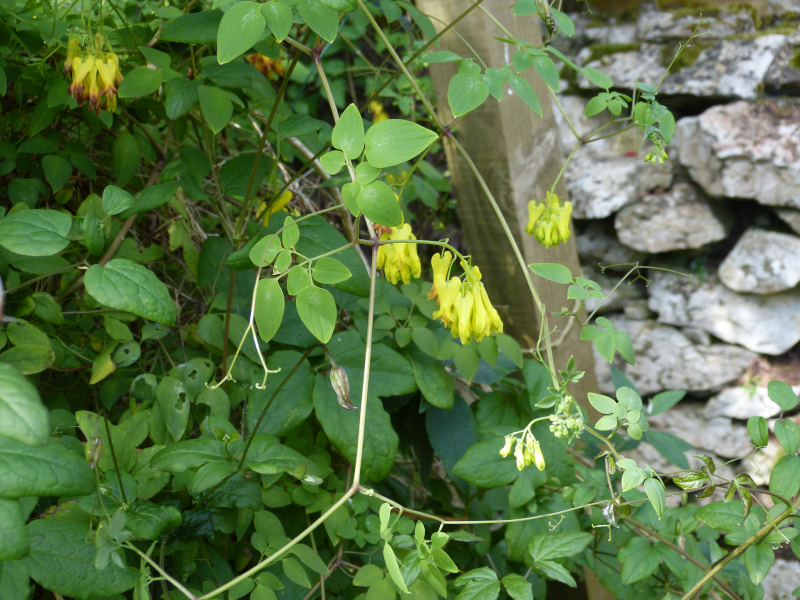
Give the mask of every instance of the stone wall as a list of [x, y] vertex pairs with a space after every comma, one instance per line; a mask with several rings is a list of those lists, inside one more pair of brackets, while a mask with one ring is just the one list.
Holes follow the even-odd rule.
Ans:
[[[642, 160], [649, 148], [637, 129], [582, 147], [567, 169], [567, 181], [574, 212], [578, 246], [586, 275], [610, 292], [630, 266], [599, 267], [635, 262], [657, 269], [641, 272], [648, 279], [621, 285], [598, 311], [632, 336], [637, 359], [634, 367], [618, 359], [613, 364], [647, 396], [669, 389], [687, 389], [687, 398], [667, 413], [651, 419], [652, 428], [674, 433], [722, 462], [751, 452], [745, 421], [751, 416], [778, 417], [779, 408], [767, 398], [766, 386], [771, 379], [783, 379], [800, 391], [800, 54], [800, 0], [770, 0], [765, 11], [741, 6], [664, 10], [645, 2], [625, 16], [571, 14], [578, 28], [570, 46], [561, 46], [582, 66], [597, 67], [612, 78], [618, 91], [629, 94], [636, 80], [656, 84], [681, 43], [686, 41], [699, 21], [699, 13], [710, 19], [705, 34], [682, 52], [660, 88], [659, 101], [670, 108], [678, 120], [665, 165], [646, 164]], [[597, 90], [582, 76], [576, 78], [563, 69], [562, 106], [579, 134], [584, 137], [607, 122], [607, 117], [584, 118], [586, 102]], [[757, 452], [747, 464], [735, 463], [724, 468], [727, 474], [747, 470], [759, 484], [767, 484], [770, 470], [784, 452], [773, 438], [767, 448]], [[659, 470], [672, 470], [668, 462], [645, 444], [638, 457]], [[598, 356], [596, 365], [602, 391], [614, 391], [608, 363]], [[566, 158], [577, 142], [563, 118], [559, 124], [562, 150]], [[777, 567], [766, 582], [767, 598], [784, 598]], [[800, 578], [800, 566], [790, 552], [781, 568]]]
[[[665, 165], [645, 164], [642, 159], [649, 149], [638, 129], [582, 147], [566, 171], [574, 213], [578, 244], [586, 275], [610, 291], [630, 267], [598, 267], [633, 262], [659, 269], [641, 272], [650, 281], [625, 284], [598, 310], [633, 337], [637, 358], [635, 367], [618, 360], [613, 364], [647, 396], [669, 389], [687, 389], [689, 397], [666, 416], [654, 419], [654, 428], [677, 431], [695, 446], [725, 459], [746, 455], [750, 450], [744, 421], [753, 414], [777, 417], [777, 407], [767, 399], [766, 384], [773, 378], [800, 385], [800, 99], [800, 0], [772, 0], [761, 16], [750, 7], [685, 8], [669, 11], [646, 2], [626, 16], [571, 14], [578, 28], [570, 46], [560, 47], [582, 65], [600, 69], [612, 78], [618, 90], [628, 94], [636, 81], [657, 84], [681, 43], [687, 40], [703, 15], [711, 20], [701, 29], [708, 31], [683, 52], [660, 87], [659, 100], [671, 109], [678, 120]], [[584, 77], [573, 77], [564, 69], [562, 106], [581, 137], [606, 124], [607, 117], [584, 118], [585, 104], [596, 91]], [[754, 457], [762, 471], [751, 473], [758, 483], [764, 483], [780, 449], [776, 443]], [[598, 357], [597, 368], [603, 391], [614, 391], [608, 363]], [[565, 157], [576, 144], [576, 137], [561, 118], [561, 145]], [[664, 459], [648, 455], [651, 464], [666, 467]]]

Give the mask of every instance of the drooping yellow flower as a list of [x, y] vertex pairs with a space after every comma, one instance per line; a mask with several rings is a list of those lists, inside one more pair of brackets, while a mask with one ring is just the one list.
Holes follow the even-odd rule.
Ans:
[[260, 218], [263, 213], [263, 225], [267, 227], [271, 216], [285, 207], [293, 198], [293, 193], [288, 189], [283, 192], [279, 198], [268, 205], [266, 202], [262, 201], [259, 203], [255, 214], [256, 218]]
[[255, 53], [248, 56], [247, 60], [270, 81], [276, 77], [283, 77], [285, 71], [285, 67], [280, 59], [272, 59], [259, 53]]
[[[417, 278], [421, 276], [421, 265], [415, 243], [397, 243], [393, 244], [381, 244], [378, 249], [377, 258], [377, 268], [383, 268], [386, 279], [396, 285], [400, 279], [406, 284], [410, 283], [411, 277]], [[383, 232], [380, 238], [381, 241], [400, 240], [411, 240], [416, 239], [409, 224], [404, 224], [398, 227], [392, 227], [389, 232]]]
[[546, 247], [555, 246], [568, 240], [571, 234], [569, 227], [572, 205], [568, 200], [562, 205], [558, 196], [548, 191], [545, 200], [540, 203], [534, 200], [530, 201], [528, 206], [529, 212], [529, 219], [525, 230], [528, 235], [533, 234], [536, 240]]
[[431, 315], [435, 319], [440, 318], [445, 326], [449, 327], [454, 337], [459, 337], [463, 345], [469, 343], [473, 337], [480, 342], [484, 337], [504, 331], [501, 319], [489, 300], [488, 295], [481, 280], [482, 275], [478, 266], [471, 266], [462, 260], [461, 265], [464, 270], [464, 282], [459, 276], [454, 276], [447, 282], [446, 277], [453, 258], [448, 250], [441, 255], [435, 255], [432, 260], [432, 267], [434, 274], [434, 282], [428, 297], [435, 298], [440, 308]]
[[119, 60], [116, 54], [112, 52], [103, 52], [99, 50], [105, 44], [102, 35], [96, 34], [94, 44], [89, 44], [87, 48], [82, 48], [77, 37], [69, 40], [67, 56], [65, 61], [64, 72], [72, 72], [72, 80], [67, 92], [82, 105], [88, 101], [90, 109], [98, 114], [103, 107], [112, 112], [117, 108], [117, 88], [122, 79], [122, 75], [119, 69]]

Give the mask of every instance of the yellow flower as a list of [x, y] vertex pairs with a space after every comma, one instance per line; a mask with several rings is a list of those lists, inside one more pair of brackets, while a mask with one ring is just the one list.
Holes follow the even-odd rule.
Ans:
[[69, 39], [68, 45], [68, 49], [63, 70], [63, 74], [70, 72], [74, 58], [79, 54], [75, 51], [79, 51], [79, 42], [78, 38], [74, 37]]
[[562, 205], [557, 195], [552, 194], [548, 191], [545, 199], [541, 204], [533, 200], [528, 203], [529, 219], [525, 230], [528, 235], [533, 234], [536, 240], [546, 247], [555, 246], [568, 240], [571, 234], [569, 227], [570, 218], [572, 211], [572, 204], [568, 201]]
[[370, 112], [374, 115], [372, 121], [373, 124], [389, 119], [389, 117], [386, 113], [384, 107], [379, 101], [374, 101], [369, 104], [369, 108]]
[[478, 267], [470, 265], [462, 259], [461, 265], [464, 270], [464, 281], [454, 275], [449, 281], [445, 280], [454, 257], [448, 250], [441, 254], [434, 255], [432, 260], [433, 286], [427, 297], [438, 301], [440, 308], [431, 315], [435, 319], [440, 318], [445, 327], [449, 327], [454, 337], [459, 337], [462, 344], [468, 344], [474, 337], [479, 343], [484, 337], [504, 331], [502, 321], [490, 301], [481, 279], [482, 275]]
[[545, 460], [543, 454], [541, 450], [539, 440], [535, 440], [533, 445], [534, 447], [533, 451], [534, 455], [534, 463], [539, 471], [543, 471], [545, 468]]
[[[419, 278], [421, 274], [421, 265], [415, 243], [397, 243], [395, 244], [383, 244], [379, 246], [377, 256], [377, 266], [384, 269], [384, 273], [387, 279], [395, 285], [401, 280], [406, 284], [410, 283], [411, 277]], [[411, 240], [416, 239], [409, 224], [404, 224], [398, 227], [392, 227], [389, 232], [385, 232], [380, 236], [380, 241], [401, 240]]]
[[263, 225], [267, 227], [271, 216], [283, 208], [292, 200], [293, 196], [292, 192], [289, 190], [285, 190], [278, 199], [273, 201], [269, 205], [265, 202], [260, 202], [257, 208], [255, 216], [256, 218], [260, 218], [263, 213]]

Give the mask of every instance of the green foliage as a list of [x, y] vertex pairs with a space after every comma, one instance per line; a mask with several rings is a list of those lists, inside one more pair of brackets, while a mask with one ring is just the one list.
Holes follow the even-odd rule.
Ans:
[[[653, 145], [652, 162], [665, 159], [675, 117], [657, 101], [658, 87], [641, 81], [632, 97], [612, 90], [613, 81], [597, 70], [580, 68], [553, 47], [511, 38], [512, 64], [488, 66], [449, 51], [427, 52], [436, 33], [429, 18], [402, 0], [224, 1], [184, 6], [133, 3], [7, 6], [0, 34], [0, 134], [0, 275], [7, 291], [0, 301], [0, 506], [0, 598], [18, 600], [49, 593], [78, 598], [228, 597], [255, 600], [306, 596], [319, 580], [329, 598], [544, 598], [548, 580], [578, 586], [575, 575], [588, 566], [617, 598], [658, 597], [725, 579], [743, 597], [753, 597], [773, 563], [773, 547], [797, 537], [791, 516], [800, 481], [800, 429], [787, 417], [777, 420], [773, 433], [785, 452], [770, 475], [771, 510], [752, 503], [759, 491], [746, 473], [724, 481], [708, 456], [692, 471], [680, 438], [649, 429], [647, 418], [675, 406], [685, 392], [663, 392], [645, 404], [631, 385], [621, 385], [613, 397], [592, 393], [588, 401], [603, 415], [593, 427], [569, 389], [585, 375], [574, 359], [557, 366], [543, 347], [525, 353], [510, 334], [487, 335], [477, 321], [494, 318], [487, 296], [469, 317], [474, 339], [448, 330], [440, 283], [432, 288], [426, 269], [396, 287], [377, 275], [372, 261], [417, 259], [416, 244], [447, 248], [465, 265], [460, 285], [480, 278], [478, 269], [442, 233], [453, 219], [440, 142], [462, 121], [444, 124], [429, 109], [428, 64], [459, 63], [446, 95], [455, 119], [513, 91], [538, 116], [543, 110], [528, 74], [558, 92], [563, 67], [580, 73], [601, 90], [586, 113], [628, 119]], [[645, 442], [684, 471], [671, 481], [686, 491], [725, 490], [724, 502], [667, 509], [666, 476], [619, 453]], [[579, 309], [558, 313], [579, 320], [586, 299], [606, 300], [599, 285], [556, 263], [529, 264], [535, 276], [564, 285]], [[635, 360], [631, 338], [602, 316], [577, 325], [605, 359]], [[520, 0], [515, 15], [539, 15], [550, 37], [575, 33], [571, 19], [541, 0]], [[727, 560], [717, 539], [721, 531], [727, 544], [744, 548], [736, 562], [705, 577], [700, 567]], [[796, 408], [798, 398], [786, 384], [771, 382], [768, 395], [784, 412]], [[387, 237], [418, 223], [432, 224], [435, 240]], [[753, 419], [747, 429], [755, 445], [767, 444], [767, 421]], [[537, 306], [547, 332], [547, 308]]]

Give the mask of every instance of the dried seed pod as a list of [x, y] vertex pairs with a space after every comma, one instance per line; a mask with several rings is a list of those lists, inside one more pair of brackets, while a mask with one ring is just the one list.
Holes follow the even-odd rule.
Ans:
[[356, 410], [357, 408], [352, 405], [350, 399], [350, 388], [348, 378], [344, 368], [335, 365], [330, 372], [330, 378], [332, 386], [337, 396], [337, 399], [340, 406], [348, 410]]

